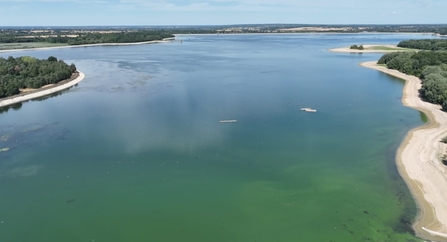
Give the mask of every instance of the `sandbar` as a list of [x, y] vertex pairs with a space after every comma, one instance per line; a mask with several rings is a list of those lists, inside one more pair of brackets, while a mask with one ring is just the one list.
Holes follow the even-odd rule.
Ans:
[[403, 90], [402, 103], [406, 106], [416, 109], [426, 114], [429, 119], [428, 123], [420, 127], [415, 128], [409, 131], [397, 151], [396, 158], [397, 166], [400, 174], [407, 184], [418, 205], [418, 215], [413, 225], [416, 235], [422, 238], [437, 241], [447, 241], [447, 167], [442, 164], [441, 158], [446, 152], [446, 145], [440, 142], [442, 138], [447, 135], [447, 113], [441, 110], [441, 106], [426, 102], [420, 99], [418, 90], [421, 88], [421, 80], [414, 76], [407, 75], [396, 70], [392, 70], [378, 65], [374, 61], [360, 64], [365, 67], [374, 69], [401, 79], [405, 80], [405, 84]]
[[355, 53], [385, 53], [389, 52], [406, 51], [415, 51], [415, 50], [404, 48], [397, 47], [397, 45], [363, 45], [364, 49], [362, 50], [354, 49], [350, 49], [350, 47], [347, 47], [335, 48], [328, 50], [331, 52]]
[[34, 91], [24, 93], [5, 98], [0, 99], [0, 107], [4, 107], [25, 101], [49, 95], [53, 93], [61, 91], [69, 88], [79, 83], [85, 78], [85, 74], [79, 71], [78, 70], [74, 77], [70, 79], [62, 81], [54, 85], [49, 86], [34, 90]]

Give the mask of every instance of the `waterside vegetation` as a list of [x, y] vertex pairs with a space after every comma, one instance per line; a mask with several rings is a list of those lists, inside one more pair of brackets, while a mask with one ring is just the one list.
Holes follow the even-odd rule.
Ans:
[[396, 46], [404, 48], [409, 48], [423, 50], [429, 50], [434, 51], [443, 50], [447, 50], [447, 39], [421, 39], [417, 40], [410, 40], [402, 41]]
[[55, 84], [61, 81], [71, 78], [76, 71], [76, 66], [73, 64], [69, 65], [55, 57], [51, 56], [47, 59], [41, 60], [28, 56], [15, 58], [11, 57], [6, 58], [0, 58], [0, 98], [3, 98], [15, 95], [20, 93], [20, 89], [30, 88], [35, 89], [51, 84]]
[[362, 45], [353, 45], [349, 47], [351, 48], [349, 49], [363, 50], [364, 48], [364, 46]]
[[[395, 52], [386, 54], [381, 57], [377, 63], [383, 65], [390, 69], [394, 69], [409, 75], [413, 75], [419, 77], [422, 81], [422, 85], [420, 92], [421, 97], [425, 100], [432, 103], [441, 105], [444, 111], [447, 111], [447, 51], [420, 51], [418, 52]], [[422, 49], [431, 44], [435, 46], [442, 46], [444, 41], [439, 41], [425, 40], [423, 41], [404, 41], [397, 46], [409, 46], [407, 47]]]

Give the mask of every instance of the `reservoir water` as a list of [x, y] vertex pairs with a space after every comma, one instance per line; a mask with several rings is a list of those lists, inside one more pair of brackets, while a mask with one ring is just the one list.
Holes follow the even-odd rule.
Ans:
[[[416, 215], [416, 205], [395, 167], [395, 151], [408, 130], [422, 124], [425, 117], [417, 111], [401, 106], [402, 81], [358, 65], [365, 61], [377, 60], [382, 54], [361, 54], [329, 53], [327, 49], [355, 44], [395, 44], [404, 39], [433, 37], [426, 35], [396, 34], [273, 34], [269, 35], [180, 35], [182, 42], [144, 45], [89, 47], [0, 53], [1, 57], [30, 55], [39, 58], [53, 56], [76, 65], [87, 77], [76, 87], [50, 97], [1, 110], [0, 119], [0, 148], [10, 148], [0, 154], [0, 241], [94, 242], [150, 241], [240, 242], [333, 241], [418, 241], [411, 231], [411, 224]], [[318, 109], [316, 113], [302, 112], [303, 107]], [[220, 120], [237, 120], [237, 123], [221, 123]]]

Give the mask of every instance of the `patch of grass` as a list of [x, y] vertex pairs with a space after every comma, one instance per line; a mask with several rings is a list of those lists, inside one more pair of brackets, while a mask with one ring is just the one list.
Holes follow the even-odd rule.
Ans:
[[391, 51], [419, 51], [415, 49], [402, 48], [398, 47], [382, 46], [371, 46], [373, 47], [369, 47], [365, 49], [374, 50]]

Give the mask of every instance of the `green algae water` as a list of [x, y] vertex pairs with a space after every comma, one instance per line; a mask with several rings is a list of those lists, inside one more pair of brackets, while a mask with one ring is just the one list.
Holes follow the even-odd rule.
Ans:
[[[395, 44], [404, 39], [430, 37], [421, 35], [363, 34], [286, 34], [282, 35], [184, 35], [176, 37], [183, 42], [151, 45], [96, 47], [14, 52], [14, 56], [30, 55], [40, 58], [55, 56], [69, 63], [74, 62], [87, 76], [77, 87], [49, 97], [0, 110], [0, 148], [10, 148], [0, 154], [0, 241], [88, 242], [157, 241], [244, 241], [419, 241], [412, 233], [411, 224], [416, 214], [416, 207], [407, 188], [397, 172], [394, 158], [397, 147], [408, 130], [422, 124], [425, 118], [419, 112], [402, 106], [400, 99], [403, 83], [379, 72], [361, 67], [357, 63], [379, 59], [380, 54], [347, 54], [326, 52], [328, 48], [371, 43]], [[316, 108], [318, 113], [301, 112], [302, 107]], [[226, 119], [236, 119], [238, 123], [219, 123]]]

